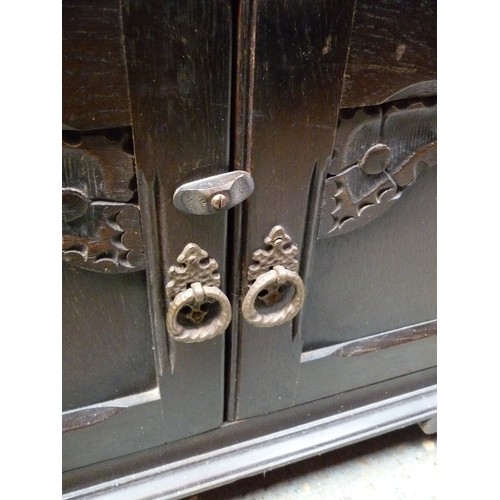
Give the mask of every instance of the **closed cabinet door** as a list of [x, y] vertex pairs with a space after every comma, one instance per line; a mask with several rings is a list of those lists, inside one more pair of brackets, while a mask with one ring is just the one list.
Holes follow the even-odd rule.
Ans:
[[240, 165], [252, 173], [256, 189], [242, 209], [239, 245], [239, 321], [233, 337], [234, 360], [229, 413], [235, 420], [267, 413], [405, 375], [431, 371], [436, 363], [436, 87], [435, 6], [431, 1], [408, 6], [396, 0], [385, 2], [298, 2], [291, 8], [281, 0], [264, 0], [247, 7], [240, 19], [240, 94], [242, 98]]
[[227, 211], [218, 211], [216, 199], [210, 215], [192, 215], [173, 206], [175, 189], [194, 180], [226, 173], [230, 167], [229, 147], [232, 25], [232, 7], [229, 1], [205, 2], [121, 1], [63, 1], [63, 434], [63, 465], [69, 470], [210, 430], [222, 424], [224, 408], [224, 330], [232, 312], [225, 291], [226, 273]]
[[63, 5], [63, 124], [63, 449], [65, 470], [73, 469], [217, 428], [226, 420], [249, 418], [401, 376], [431, 371], [436, 363], [435, 247], [436, 105], [435, 7], [430, 1], [408, 6], [399, 1], [310, 0], [299, 2], [272, 0], [231, 2], [110, 0], [103, 2], [66, 0]]

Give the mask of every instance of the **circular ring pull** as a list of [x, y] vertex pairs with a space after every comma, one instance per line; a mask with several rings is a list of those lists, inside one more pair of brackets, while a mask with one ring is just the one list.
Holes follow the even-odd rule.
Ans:
[[[289, 270], [278, 264], [271, 270], [259, 276], [252, 285], [245, 297], [242, 306], [242, 312], [245, 319], [250, 323], [258, 327], [272, 327], [280, 325], [288, 321], [297, 315], [303, 304], [305, 297], [305, 290], [303, 282], [299, 275], [294, 271]], [[282, 309], [278, 311], [266, 314], [259, 313], [255, 308], [255, 301], [259, 293], [265, 288], [274, 284], [283, 284], [287, 282], [293, 284], [295, 288], [295, 293], [291, 301]]]
[[[225, 294], [217, 287], [205, 285], [198, 282], [191, 284], [190, 288], [177, 294], [169, 306], [166, 319], [167, 329], [169, 333], [175, 340], [188, 343], [201, 342], [215, 337], [225, 331], [231, 320], [231, 306], [229, 301]], [[208, 299], [211, 299], [219, 303], [220, 309], [219, 314], [208, 323], [204, 324], [197, 328], [187, 328], [179, 324], [177, 317], [182, 308], [191, 304], [200, 303]]]

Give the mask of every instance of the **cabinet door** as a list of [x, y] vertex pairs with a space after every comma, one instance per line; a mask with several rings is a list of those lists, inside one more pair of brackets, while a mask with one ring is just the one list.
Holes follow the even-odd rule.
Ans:
[[[66, 470], [72, 469], [220, 427], [223, 417], [224, 336], [198, 343], [181, 343], [169, 339], [164, 321], [168, 302], [165, 287], [170, 278], [168, 271], [188, 243], [195, 243], [217, 262], [223, 291], [225, 278], [227, 213], [205, 217], [183, 214], [172, 205], [173, 192], [180, 184], [229, 170], [229, 134], [232, 14], [230, 1], [205, 2], [189, 1], [131, 1], [64, 3], [66, 52], [64, 72], [78, 88], [66, 94], [63, 141], [63, 462]], [[105, 103], [116, 104], [118, 109], [102, 109]], [[81, 104], [88, 92], [88, 107]]]
[[273, 228], [283, 228], [275, 245], [297, 245], [298, 273], [304, 282], [306, 298], [300, 313], [289, 321], [270, 328], [271, 316], [281, 312], [295, 292], [289, 282], [263, 287], [253, 305], [263, 319], [260, 325], [248, 323], [240, 306], [239, 334], [232, 350], [236, 359], [230, 413], [234, 419], [251, 417], [426, 369], [435, 366], [436, 326], [436, 232], [435, 147], [436, 143], [435, 68], [435, 7], [430, 1], [408, 7], [399, 1], [379, 2], [295, 2], [292, 7], [280, 0], [262, 0], [246, 11], [240, 34], [242, 61], [240, 85], [248, 88], [241, 115], [245, 149], [241, 164], [253, 174], [255, 191], [242, 212], [241, 276], [236, 288], [242, 301], [256, 281], [255, 268], [264, 272], [278, 264], [288, 267], [282, 253], [273, 253]]

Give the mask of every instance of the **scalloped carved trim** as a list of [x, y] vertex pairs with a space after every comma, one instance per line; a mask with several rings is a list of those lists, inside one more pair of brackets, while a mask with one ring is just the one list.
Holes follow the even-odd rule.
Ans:
[[414, 183], [422, 169], [436, 166], [436, 114], [437, 106], [433, 98], [426, 100], [415, 100], [399, 101], [376, 107], [342, 110], [339, 126], [337, 131], [335, 150], [324, 187], [323, 200], [318, 233], [318, 238], [343, 234], [364, 226], [382, 214], [399, 199], [404, 191]]
[[139, 208], [135, 202], [137, 198], [132, 138], [130, 128], [119, 128], [95, 132], [63, 131], [62, 172], [62, 240], [63, 260], [75, 266], [98, 272], [113, 273], [130, 272], [142, 270], [145, 266]]
[[110, 204], [103, 202], [94, 202], [89, 205], [88, 220], [92, 221], [87, 226], [85, 236], [63, 234], [63, 260], [75, 266], [94, 271], [108, 273], [133, 272], [144, 269], [145, 265], [141, 232], [140, 227], [140, 212], [137, 206], [129, 204]]

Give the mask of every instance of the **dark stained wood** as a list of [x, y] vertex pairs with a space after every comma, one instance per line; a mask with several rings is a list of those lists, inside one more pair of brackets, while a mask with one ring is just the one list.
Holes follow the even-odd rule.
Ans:
[[71, 410], [148, 390], [156, 386], [156, 377], [146, 287], [146, 280], [144, 272], [125, 274], [106, 275], [85, 270], [63, 264], [63, 301], [62, 332], [63, 410]]
[[[233, 132], [232, 151], [233, 169], [251, 170], [251, 154], [252, 116], [255, 69], [254, 63], [256, 9], [257, 1], [238, 2], [238, 10], [233, 14], [234, 31], [233, 44], [235, 63], [233, 61], [232, 116], [232, 128]], [[241, 281], [242, 243], [245, 237], [245, 231], [243, 223], [243, 213], [247, 203], [246, 199], [242, 204], [236, 206], [229, 214], [228, 235], [228, 244], [232, 250], [228, 254], [228, 291], [237, 302], [241, 289]], [[232, 321], [229, 327], [229, 334], [226, 339], [226, 400], [225, 417], [232, 422], [235, 418], [237, 391], [236, 383], [238, 376], [238, 348], [240, 325], [241, 320], [239, 308], [233, 300], [232, 315]]]
[[160, 350], [157, 360], [161, 375], [160, 386], [168, 430], [164, 440], [173, 440], [217, 427], [222, 423], [223, 410], [224, 336], [196, 344], [169, 341], [165, 326], [165, 314], [168, 303], [164, 288], [169, 279], [167, 273], [187, 243], [193, 242], [208, 252], [209, 257], [217, 261], [223, 284], [225, 279], [227, 213], [204, 216], [186, 214], [176, 209], [172, 200], [175, 189], [181, 184], [227, 171], [230, 165], [229, 148], [232, 24], [232, 5], [230, 1], [200, 2], [196, 0], [168, 2], [132, 0], [124, 3], [124, 29], [132, 110], [139, 197], [145, 246], [153, 324]]
[[[71, 304], [65, 307], [68, 323], [65, 328], [68, 354], [63, 355], [66, 373], [66, 410], [78, 410], [90, 405], [89, 412], [102, 413], [101, 408], [124, 406], [122, 410], [96, 422], [87, 418], [92, 425], [79, 425], [63, 434], [63, 461], [66, 471], [215, 428], [222, 423], [224, 337], [196, 345], [179, 345], [167, 352], [164, 319], [166, 300], [163, 289], [167, 270], [187, 241], [196, 241], [216, 259], [223, 276], [225, 262], [226, 214], [219, 214], [207, 219], [180, 213], [173, 206], [171, 197], [178, 184], [197, 178], [227, 171], [229, 164], [229, 136], [231, 41], [231, 2], [154, 2], [132, 1], [124, 6], [125, 34], [119, 33], [126, 40], [131, 90], [134, 100], [134, 133], [138, 191], [136, 196], [134, 177], [123, 183], [117, 183], [117, 176], [128, 171], [117, 157], [108, 160], [117, 169], [108, 187], [124, 189], [128, 202], [117, 201], [116, 192], [108, 200], [109, 189], [102, 190], [104, 183], [93, 185], [94, 175], [76, 175], [80, 183], [66, 185], [65, 219], [68, 225], [79, 219], [88, 205], [104, 207], [104, 212], [118, 208], [125, 210], [141, 206], [146, 273], [103, 275], [68, 266], [68, 275], [80, 273], [69, 289], [78, 295], [85, 280], [94, 282], [84, 297], [66, 295]], [[78, 131], [65, 131], [65, 146], [73, 152], [89, 144], [86, 135], [97, 136], [97, 132], [82, 134]], [[103, 214], [103, 222], [113, 230], [123, 222], [119, 215]], [[111, 134], [107, 139], [115, 140], [131, 163], [132, 146]], [[92, 69], [106, 92], [104, 76], [98, 64]], [[125, 296], [138, 294], [141, 299], [129, 303]], [[79, 28], [70, 22], [67, 27], [76, 36]], [[113, 57], [121, 53], [121, 45], [111, 50]], [[75, 236], [86, 228], [73, 228]], [[96, 6], [95, 15], [106, 19]], [[101, 102], [98, 109], [109, 109]], [[105, 291], [107, 300], [99, 300]], [[116, 243], [116, 234], [110, 238]]]
[[78, 410], [73, 412], [66, 413], [63, 417], [62, 433], [98, 424], [122, 411], [122, 407], [111, 407], [102, 407]]
[[135, 174], [131, 132], [129, 128], [124, 129], [110, 129], [91, 133], [69, 132], [63, 131], [62, 166], [62, 179], [63, 187], [77, 189], [84, 192], [90, 200], [106, 200], [120, 202], [127, 202], [136, 197]]
[[404, 192], [413, 185], [423, 168], [436, 166], [437, 124], [437, 106], [433, 98], [398, 101], [381, 106], [343, 110], [340, 116], [333, 159], [328, 168], [329, 175], [324, 184], [323, 201], [321, 211], [318, 238], [337, 236], [358, 229], [374, 220], [399, 200]]
[[405, 192], [401, 199], [376, 219], [362, 227], [348, 233], [318, 240], [313, 255], [314, 264], [307, 288], [307, 295], [302, 317], [302, 332], [304, 344], [304, 351], [308, 351], [436, 319], [436, 288], [437, 284], [436, 259], [437, 232], [436, 215], [436, 185], [437, 169], [428, 169], [422, 171], [414, 185]]
[[155, 367], [155, 343], [151, 331], [145, 272], [107, 275], [86, 270], [63, 264], [62, 375], [63, 435], [62, 443], [63, 469], [69, 470], [160, 444], [163, 440], [165, 423], [163, 417]]
[[382, 381], [425, 370], [436, 366], [437, 335], [431, 335], [414, 341], [392, 346], [387, 348], [367, 353], [361, 356], [342, 357], [338, 356], [325, 357], [309, 362], [301, 363], [301, 375], [296, 390], [296, 397], [295, 404], [301, 404], [313, 400], [371, 385]]
[[[327, 397], [280, 411], [228, 424], [218, 429], [172, 443], [115, 459], [104, 463], [92, 465], [63, 473], [63, 491], [70, 499], [70, 494], [84, 488], [98, 489], [100, 483], [115, 480], [119, 481], [124, 476], [155, 472], [177, 461], [190, 460], [201, 452], [217, 451], [226, 447], [237, 450], [239, 442], [275, 433], [279, 436], [281, 432], [292, 426], [303, 425], [306, 433], [309, 422], [337, 415], [348, 414], [363, 405], [374, 404], [384, 399], [396, 397], [434, 385], [436, 381], [436, 368], [424, 370], [350, 391], [331, 397]], [[185, 481], [197, 481], [200, 477], [188, 477]]]
[[412, 85], [418, 85], [413, 91], [413, 96], [436, 93], [422, 82], [436, 81], [437, 50], [436, 45], [436, 0], [407, 1], [399, 0], [357, 0], [341, 102], [341, 107], [357, 107], [378, 104], [389, 99], [398, 92]]
[[359, 356], [411, 342], [437, 335], [437, 324], [434, 322], [429, 325], [425, 325], [421, 327], [405, 328], [400, 331], [390, 332], [360, 340], [347, 343], [334, 352], [333, 356], [350, 357]]
[[[137, 196], [131, 129], [121, 127], [96, 131], [63, 131], [62, 200], [63, 259], [72, 266], [63, 265], [63, 464], [65, 470], [86, 465], [163, 443], [164, 427], [155, 363], [156, 345], [152, 336], [145, 274], [137, 271], [144, 269], [144, 256]], [[115, 274], [107, 276], [89, 270]]]
[[131, 124], [130, 105], [128, 95], [126, 68], [121, 23], [120, 0], [62, 0], [62, 75], [63, 111], [62, 122], [64, 127], [82, 130], [127, 126]]
[[359, 356], [395, 346], [429, 337], [437, 334], [437, 322], [433, 321], [428, 323], [403, 328], [366, 337], [319, 349], [304, 352], [301, 357], [301, 362], [306, 362], [315, 360], [330, 356], [348, 357]]
[[[124, 474], [148, 487], [172, 462], [317, 419], [345, 412], [435, 384], [436, 345], [435, 300], [435, 169], [419, 169], [435, 165], [435, 102], [422, 97], [435, 96], [435, 5], [427, 0], [407, 4], [399, 0], [250, 0], [246, 1], [152, 0], [64, 1], [64, 152], [63, 226], [67, 257], [92, 270], [108, 270], [117, 262], [135, 273], [109, 276], [65, 265], [63, 365], [64, 383], [63, 453], [65, 493], [88, 485], [96, 493], [95, 484], [123, 479]], [[171, 342], [165, 329], [167, 271], [188, 242], [199, 244], [217, 261], [233, 307], [230, 345], [222, 336], [197, 345]], [[299, 264], [308, 297], [303, 310], [292, 322], [269, 330], [252, 327], [240, 316], [239, 304], [247, 290], [247, 273], [253, 253], [276, 224], [282, 225], [299, 249]], [[396, 205], [357, 231], [325, 238], [332, 224], [330, 201], [336, 178], [354, 166], [362, 174], [349, 185], [358, 189], [382, 173], [391, 179], [394, 197], [415, 182]], [[180, 184], [240, 167], [251, 173], [257, 186], [252, 196], [229, 213], [202, 217], [180, 213], [172, 204], [172, 194]], [[360, 117], [355, 108], [369, 104], [372, 118], [359, 142], [338, 154], [354, 128], [343, 136], [341, 120]], [[144, 245], [139, 264], [130, 248]], [[134, 130], [135, 156], [130, 139], [123, 138]], [[188, 477], [185, 484], [195, 484], [199, 478]], [[370, 194], [381, 195], [379, 184]]]
[[[160, 398], [158, 392], [155, 397], [139, 399], [136, 403], [125, 407], [107, 418], [88, 426], [82, 426], [63, 433], [62, 438], [63, 443], [62, 454], [63, 470], [67, 471], [79, 468], [157, 446], [164, 442], [161, 438], [165, 433], [165, 425]], [[137, 396], [147, 395], [150, 393], [142, 393]]]
[[131, 143], [131, 131], [127, 129], [109, 129], [97, 133], [63, 132], [62, 177], [62, 205], [63, 259], [73, 265], [91, 270], [110, 273], [133, 272], [144, 269], [144, 257], [139, 208], [136, 203], [123, 203], [136, 200], [136, 178]]
[[[245, 146], [244, 166], [253, 176], [256, 190], [247, 201], [244, 222], [245, 234], [240, 271], [242, 275], [241, 297], [247, 290], [247, 272], [253, 252], [262, 246], [265, 238], [274, 225], [282, 225], [299, 249], [299, 261], [304, 258], [303, 246], [308, 218], [310, 187], [316, 167], [323, 173], [332, 151], [353, 10], [353, 2], [328, 2], [324, 1], [284, 2], [280, 0], [269, 0], [254, 3], [256, 11], [244, 21], [254, 26], [255, 32], [249, 38], [255, 42], [250, 52], [247, 82]], [[239, 370], [237, 378], [237, 418], [244, 418], [284, 408], [293, 404], [301, 347], [300, 337], [292, 338], [292, 322], [270, 329], [253, 327], [242, 319], [238, 348], [239, 354]]]
[[[88, 204], [84, 213], [79, 218], [63, 223], [63, 237], [62, 242], [63, 260], [75, 266], [99, 272], [110, 273], [137, 272], [145, 268], [139, 208], [132, 204], [94, 202]], [[67, 191], [63, 190], [63, 203]], [[74, 197], [74, 191], [70, 193]]]
[[[293, 323], [273, 328], [254, 328], [241, 319], [238, 347], [239, 369], [237, 379], [236, 418], [246, 418], [347, 390], [435, 365], [435, 338], [427, 336], [359, 356], [346, 357], [336, 356], [301, 362], [306, 354], [318, 348], [379, 333], [435, 318], [435, 245], [435, 171], [424, 170], [413, 188], [394, 206], [390, 217], [381, 218], [354, 232], [336, 237], [327, 245], [316, 239], [323, 183], [327, 172], [331, 178], [356, 166], [360, 174], [349, 187], [362, 193], [371, 180], [383, 176], [390, 184], [394, 201], [414, 181], [423, 163], [435, 165], [435, 100], [426, 98], [435, 94], [435, 87], [430, 83], [401, 92], [409, 85], [434, 78], [419, 71], [417, 61], [411, 59], [415, 49], [406, 38], [409, 59], [404, 59], [403, 49], [399, 47], [397, 64], [409, 65], [393, 70], [399, 75], [418, 75], [416, 80], [397, 79], [382, 56], [376, 74], [363, 68], [372, 87], [384, 95], [375, 97], [366, 87], [359, 90], [370, 106], [395, 94], [402, 101], [370, 109], [358, 120], [355, 109], [342, 110], [342, 118], [355, 117], [352, 130], [338, 136], [340, 151], [333, 152], [338, 108], [345, 105], [335, 84], [335, 72], [342, 69], [343, 47], [348, 47], [350, 15], [347, 7], [315, 4], [304, 14], [304, 3], [296, 3], [289, 12], [285, 3], [258, 2], [255, 15], [255, 48], [247, 63], [254, 70], [253, 80], [247, 76], [247, 94], [246, 167], [253, 173], [256, 189], [246, 205], [241, 271], [242, 275], [241, 297], [245, 294], [245, 273], [251, 263], [251, 252], [262, 245], [263, 239], [273, 225], [281, 224], [299, 247], [301, 263], [300, 270], [306, 286], [306, 301], [303, 310]], [[363, 47], [371, 54], [370, 36], [380, 36], [380, 44], [387, 43], [384, 30], [377, 24], [362, 30], [359, 23], [367, 11], [373, 22], [385, 22], [394, 27], [399, 21], [395, 13], [405, 8], [398, 2], [361, 5], [355, 25], [359, 31], [352, 34], [349, 55], [352, 71], [357, 60], [357, 41], [363, 34]], [[425, 14], [432, 19], [421, 38], [414, 28], [408, 36], [414, 36], [418, 47], [426, 43], [425, 33], [434, 29], [432, 8]], [[325, 205], [330, 225], [326, 233], [333, 227], [332, 208]], [[402, 23], [416, 23], [406, 11]], [[334, 58], [336, 64], [330, 67], [321, 56]], [[348, 142], [359, 131], [363, 139]], [[295, 16], [301, 16], [301, 27], [294, 24]], [[377, 197], [385, 186], [381, 185], [373, 192]], [[435, 43], [430, 39], [428, 48], [435, 51]], [[315, 25], [314, 36], [306, 28]], [[343, 142], [348, 149], [342, 156]]]

